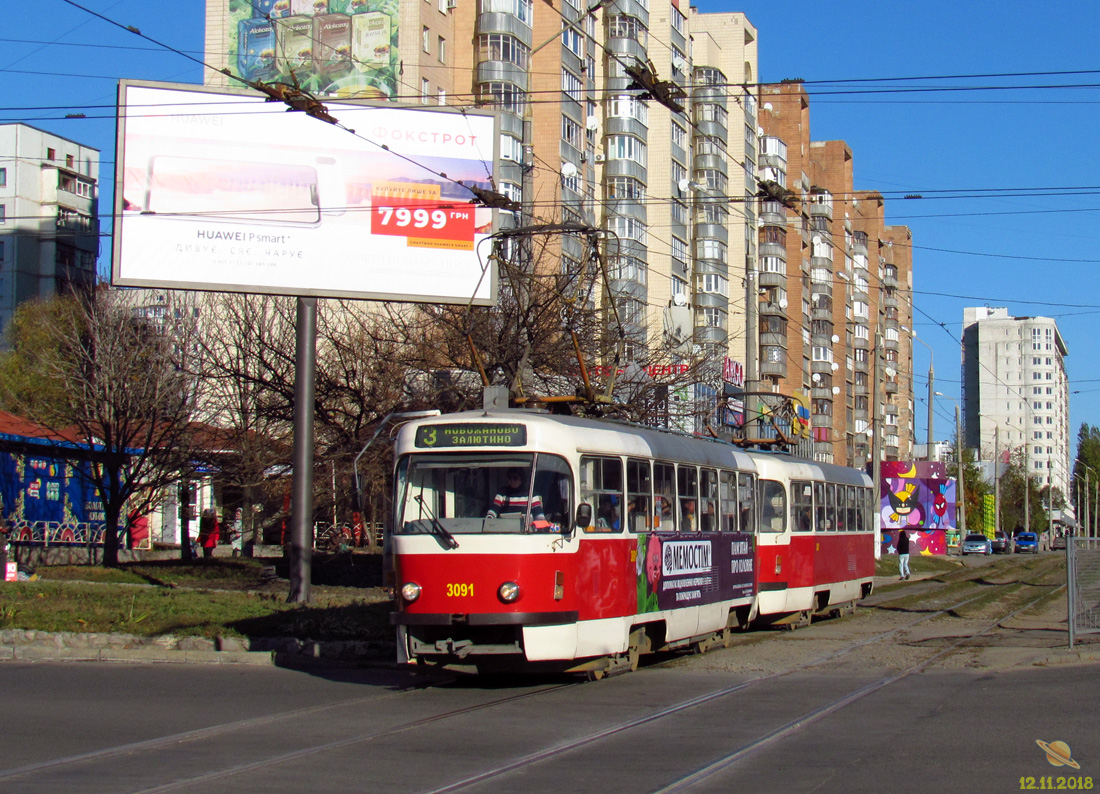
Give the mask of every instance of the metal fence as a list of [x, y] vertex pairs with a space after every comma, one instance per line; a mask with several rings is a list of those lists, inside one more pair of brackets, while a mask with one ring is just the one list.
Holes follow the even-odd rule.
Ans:
[[1100, 538], [1076, 537], [1070, 536], [1067, 540], [1068, 624], [1069, 634], [1069, 646], [1072, 648], [1078, 635], [1100, 633]]

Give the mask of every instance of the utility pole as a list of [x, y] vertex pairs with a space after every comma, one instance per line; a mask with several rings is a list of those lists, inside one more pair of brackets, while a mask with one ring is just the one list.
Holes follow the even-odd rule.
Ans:
[[961, 414], [960, 407], [956, 401], [955, 411], [956, 425], [956, 454], [957, 460], [958, 518], [960, 550], [960, 556], [962, 552], [962, 545], [966, 532], [965, 483], [965, 461], [963, 451], [963, 439], [961, 427]]
[[1029, 499], [1030, 483], [1029, 442], [1025, 441], [1023, 481], [1024, 489], [1024, 531], [1030, 531]]
[[999, 431], [999, 426], [995, 424], [995, 454], [994, 461], [995, 507], [995, 531], [1001, 529], [1000, 514], [1000, 468]]
[[[882, 499], [881, 479], [881, 432], [882, 392], [883, 386], [881, 361], [883, 346], [883, 339], [881, 331], [876, 329], [875, 338], [873, 410], [872, 423], [872, 461], [871, 459], [873, 486], [876, 504]], [[881, 558], [881, 525], [880, 510], [876, 508], [875, 533], [875, 559]]]

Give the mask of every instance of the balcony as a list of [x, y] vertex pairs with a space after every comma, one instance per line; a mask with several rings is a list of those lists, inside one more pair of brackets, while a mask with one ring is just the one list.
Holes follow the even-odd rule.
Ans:
[[833, 215], [833, 202], [831, 193], [827, 191], [811, 191], [807, 202], [809, 206], [809, 213], [811, 217], [825, 217], [832, 221]]
[[760, 370], [762, 375], [769, 376], [785, 377], [787, 372], [786, 362], [774, 362], [762, 361], [760, 364]]
[[[894, 395], [898, 393], [899, 389], [898, 383], [896, 379], [886, 379], [884, 386], [886, 395]], [[1021, 489], [1022, 491], [1022, 484]]]
[[883, 286], [890, 288], [898, 288], [897, 272], [896, 268], [889, 267], [884, 270], [883, 281]]
[[853, 233], [853, 253], [866, 256], [868, 252], [868, 233], [857, 231]]

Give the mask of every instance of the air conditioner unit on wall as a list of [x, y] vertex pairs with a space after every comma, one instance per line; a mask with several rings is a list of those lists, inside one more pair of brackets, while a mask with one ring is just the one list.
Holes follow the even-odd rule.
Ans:
[[456, 9], [458, 4], [458, 0], [446, 0], [446, 7], [448, 11]]
[[593, 160], [597, 163], [603, 163], [606, 159], [604, 154], [600, 153], [596, 153]]

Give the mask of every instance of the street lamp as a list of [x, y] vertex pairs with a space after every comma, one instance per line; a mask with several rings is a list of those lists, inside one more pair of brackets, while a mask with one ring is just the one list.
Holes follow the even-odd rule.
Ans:
[[934, 353], [933, 348], [918, 337], [916, 331], [901, 325], [902, 330], [910, 334], [911, 338], [928, 348], [930, 353], [930, 359], [928, 373], [927, 422], [927, 439], [926, 460], [933, 461], [933, 450], [934, 438], [933, 429], [934, 423], [933, 419], [934, 403], [933, 396], [937, 394], [934, 390]]
[[957, 487], [957, 500], [959, 540], [959, 553], [962, 554], [962, 544], [966, 531], [965, 500], [964, 472], [965, 466], [963, 456], [963, 440], [961, 428], [961, 410], [957, 400], [940, 392], [934, 392], [934, 395], [944, 397], [955, 402], [956, 434]]
[[[1085, 492], [1084, 507], [1086, 536], [1092, 536], [1092, 521], [1093, 517], [1089, 502], [1091, 495], [1089, 480], [1089, 472], [1091, 471], [1094, 475], [1098, 472], [1079, 458], [1076, 458], [1074, 462], [1081, 465], [1086, 471], [1084, 476], [1085, 484]], [[1097, 482], [1100, 486], [1100, 477]], [[1081, 475], [1077, 475], [1079, 479]]]

